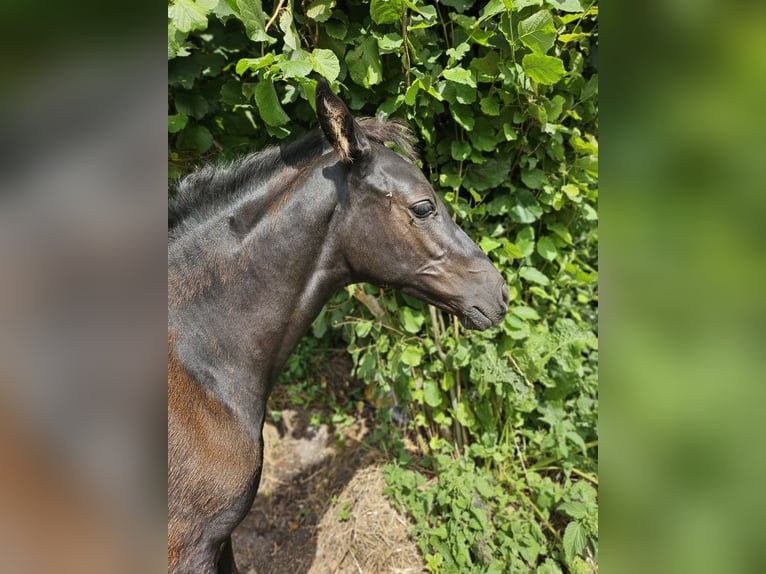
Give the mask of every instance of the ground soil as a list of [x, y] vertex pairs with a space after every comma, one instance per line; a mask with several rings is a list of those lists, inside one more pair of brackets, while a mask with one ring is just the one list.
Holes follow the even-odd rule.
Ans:
[[[339, 428], [327, 423], [311, 425], [312, 416], [326, 408], [319, 404], [303, 408], [291, 407], [284, 394], [277, 391], [270, 407], [282, 413], [280, 422], [268, 420], [264, 430], [265, 460], [259, 491], [250, 513], [232, 535], [236, 563], [241, 574], [412, 573], [425, 572], [424, 563], [416, 545], [409, 536], [410, 525], [405, 517], [391, 506], [383, 493], [385, 485], [382, 468], [388, 458], [372, 445], [362, 443], [374, 424], [370, 409], [359, 409], [351, 424]], [[339, 354], [322, 369], [330, 375], [321, 375], [328, 392], [345, 393], [344, 388], [359, 383], [351, 380], [348, 360]]]

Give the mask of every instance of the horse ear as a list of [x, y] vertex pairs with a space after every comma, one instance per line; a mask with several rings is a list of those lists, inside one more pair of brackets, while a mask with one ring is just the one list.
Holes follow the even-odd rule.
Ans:
[[318, 82], [316, 90], [316, 110], [320, 125], [326, 137], [345, 164], [364, 158], [370, 151], [369, 141], [355, 121], [349, 109], [340, 98], [333, 93], [327, 81], [322, 77]]

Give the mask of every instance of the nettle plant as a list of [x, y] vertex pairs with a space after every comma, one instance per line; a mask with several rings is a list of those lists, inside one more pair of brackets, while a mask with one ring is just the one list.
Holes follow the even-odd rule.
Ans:
[[[347, 1], [175, 0], [169, 4], [169, 175], [174, 179], [199, 162], [238, 155], [300, 135], [315, 126], [313, 103], [317, 76], [325, 76], [357, 115], [401, 117], [420, 139], [421, 166], [458, 221], [501, 270], [509, 287], [512, 304], [503, 324], [484, 332], [465, 332], [448, 315], [401, 294], [360, 285], [339, 293], [314, 323], [310, 336], [335, 345], [342, 336], [362, 380], [407, 411], [410, 427], [425, 457], [409, 465], [389, 464], [391, 496], [413, 514], [430, 570], [469, 572], [524, 571], [593, 570], [597, 561], [597, 352], [598, 6], [587, 0], [440, 0]], [[426, 480], [438, 472], [439, 482]]]

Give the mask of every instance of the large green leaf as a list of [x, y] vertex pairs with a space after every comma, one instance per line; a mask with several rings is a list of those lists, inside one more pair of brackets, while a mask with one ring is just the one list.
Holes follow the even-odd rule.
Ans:
[[403, 0], [372, 0], [370, 7], [370, 14], [373, 21], [377, 24], [388, 24], [400, 21], [403, 13], [404, 7]]
[[464, 400], [457, 405], [455, 415], [460, 424], [470, 429], [474, 427], [476, 423], [475, 416], [468, 402]]
[[181, 134], [182, 138], [182, 146], [187, 147], [195, 147], [199, 153], [204, 153], [213, 145], [214, 139], [207, 127], [199, 125], [187, 125]]
[[432, 379], [428, 379], [423, 382], [424, 399], [427, 405], [433, 408], [440, 407], [442, 403], [442, 394], [438, 382]]
[[256, 58], [243, 58], [238, 61], [236, 65], [235, 70], [238, 75], [242, 75], [246, 70], [256, 71], [264, 67], [271, 65], [275, 60], [273, 53], [268, 53], [263, 56]]
[[333, 82], [338, 76], [340, 72], [340, 64], [336, 55], [331, 50], [315, 48], [312, 52], [310, 56], [311, 63], [314, 70], [326, 78], [329, 82]]
[[546, 10], [540, 10], [518, 23], [519, 40], [534, 52], [541, 54], [545, 54], [554, 44], [556, 36], [556, 30], [553, 23], [553, 18], [550, 12]]
[[208, 24], [207, 11], [201, 6], [192, 0], [175, 0], [168, 8], [168, 17], [178, 31], [187, 33], [193, 30], [202, 30], [206, 29]]
[[532, 79], [541, 84], [555, 84], [566, 75], [562, 60], [556, 57], [532, 53], [523, 57], [522, 62], [522, 66], [526, 74]]
[[442, 73], [445, 79], [450, 81], [466, 85], [476, 89], [476, 83], [471, 71], [465, 69], [457, 65], [456, 67], [445, 69]]
[[406, 331], [413, 334], [417, 334], [420, 330], [424, 322], [424, 317], [422, 313], [414, 310], [411, 307], [405, 306], [400, 307], [400, 318], [402, 325]]
[[472, 188], [480, 192], [499, 187], [508, 181], [509, 176], [510, 164], [508, 160], [502, 157], [489, 159], [484, 164], [471, 164], [468, 168], [464, 180], [464, 186], [468, 188]]
[[409, 345], [401, 352], [401, 361], [407, 365], [412, 367], [416, 367], [420, 364], [423, 357], [423, 353], [422, 349], [417, 346], [413, 345]]
[[526, 280], [530, 282], [535, 283], [542, 286], [546, 286], [550, 284], [549, 278], [537, 269], [532, 267], [522, 267], [519, 271], [519, 275]]
[[272, 79], [262, 79], [256, 86], [254, 92], [255, 100], [262, 119], [267, 124], [271, 126], [280, 126], [288, 123], [290, 119], [279, 102]]
[[300, 39], [294, 26], [292, 13], [291, 10], [282, 10], [279, 15], [279, 27], [283, 34], [283, 41], [286, 47], [293, 51], [300, 49]]
[[236, 5], [239, 10], [239, 15], [245, 27], [249, 39], [255, 42], [263, 42], [274, 43], [276, 39], [268, 35], [265, 30], [266, 16], [262, 8], [262, 4], [261, 0], [236, 0]]
[[326, 22], [332, 14], [332, 10], [335, 6], [337, 0], [315, 0], [308, 5], [305, 13], [307, 17], [318, 22]]
[[367, 37], [362, 39], [357, 47], [347, 53], [345, 58], [352, 80], [359, 85], [368, 88], [382, 81], [382, 66], [378, 49], [378, 45], [375, 37]]
[[174, 103], [178, 113], [193, 117], [197, 119], [203, 118], [209, 112], [209, 105], [207, 100], [200, 94], [178, 93], [175, 97]]
[[309, 75], [313, 68], [313, 63], [310, 54], [302, 50], [292, 51], [291, 58], [282, 60], [279, 64], [285, 78], [303, 78]]
[[532, 193], [527, 190], [520, 190], [515, 195], [515, 200], [513, 205], [510, 210], [511, 219], [519, 223], [531, 223], [537, 221], [543, 213], [542, 207]]
[[572, 12], [583, 12], [583, 5], [581, 0], [546, 0], [549, 4], [563, 11]]
[[188, 116], [184, 114], [178, 114], [174, 115], [168, 115], [168, 133], [176, 133], [184, 129], [187, 124], [188, 120]]
[[535, 244], [535, 232], [533, 227], [528, 225], [529, 226], [522, 227], [516, 236], [515, 243], [525, 258], [534, 252]]
[[543, 236], [538, 240], [537, 245], [537, 252], [545, 259], [549, 261], [553, 261], [558, 255], [558, 250], [555, 244], [551, 238], [547, 236]]
[[585, 530], [581, 524], [576, 521], [572, 521], [566, 527], [562, 541], [567, 559], [570, 562], [584, 549], [587, 542], [587, 535]]

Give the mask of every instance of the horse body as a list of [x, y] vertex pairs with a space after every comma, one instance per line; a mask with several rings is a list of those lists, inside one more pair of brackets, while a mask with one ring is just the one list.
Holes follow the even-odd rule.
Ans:
[[[203, 206], [196, 210], [181, 203], [169, 241], [168, 446], [169, 497], [168, 562], [170, 572], [235, 572], [229, 535], [250, 509], [258, 487], [263, 459], [262, 433], [267, 398], [283, 364], [320, 310], [338, 288], [360, 280], [395, 287], [458, 315], [467, 328], [485, 328], [501, 320], [507, 308], [507, 288], [488, 258], [454, 223], [419, 169], [411, 161], [382, 145], [392, 138], [407, 149], [406, 135], [395, 123], [354, 121], [345, 105], [321, 81], [317, 88], [317, 111], [323, 132], [292, 147], [258, 154], [219, 178], [212, 171], [190, 177], [190, 196]], [[218, 187], [222, 197], [207, 204], [198, 195]]]

